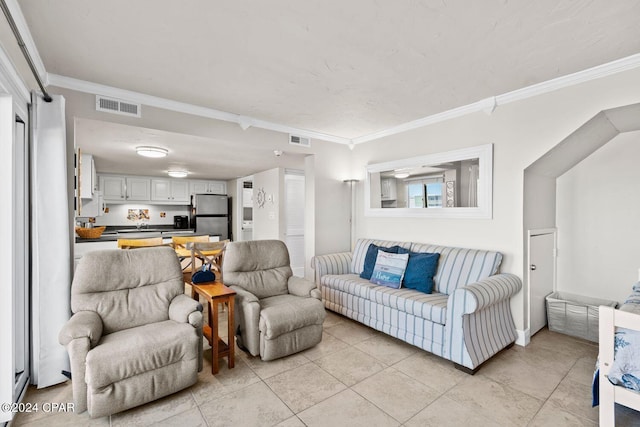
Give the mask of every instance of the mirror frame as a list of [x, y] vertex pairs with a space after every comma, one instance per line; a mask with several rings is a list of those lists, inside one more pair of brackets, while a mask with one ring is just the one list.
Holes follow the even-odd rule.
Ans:
[[[486, 144], [467, 148], [387, 162], [367, 165], [365, 173], [364, 204], [365, 216], [374, 217], [414, 217], [437, 218], [459, 218], [492, 219], [493, 161], [493, 144]], [[480, 184], [478, 190], [478, 207], [423, 208], [419, 209], [413, 208], [371, 208], [371, 187], [370, 174], [380, 172], [420, 165], [435, 165], [448, 162], [473, 159], [479, 158], [479, 178]]]

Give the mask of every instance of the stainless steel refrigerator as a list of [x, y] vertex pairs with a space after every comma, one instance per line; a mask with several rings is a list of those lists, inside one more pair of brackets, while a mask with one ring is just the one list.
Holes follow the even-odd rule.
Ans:
[[193, 194], [191, 198], [192, 217], [191, 220], [197, 234], [207, 234], [211, 236], [217, 235], [220, 236], [220, 240], [231, 239], [231, 219], [230, 198], [225, 195], [203, 194]]

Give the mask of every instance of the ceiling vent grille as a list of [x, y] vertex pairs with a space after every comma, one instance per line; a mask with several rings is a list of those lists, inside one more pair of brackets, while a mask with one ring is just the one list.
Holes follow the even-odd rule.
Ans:
[[291, 145], [295, 145], [305, 147], [310, 147], [311, 145], [310, 138], [303, 137], [291, 134], [289, 134], [289, 142]]
[[96, 95], [96, 110], [99, 111], [112, 113], [136, 117], [141, 117], [141, 104], [136, 104], [112, 98]]

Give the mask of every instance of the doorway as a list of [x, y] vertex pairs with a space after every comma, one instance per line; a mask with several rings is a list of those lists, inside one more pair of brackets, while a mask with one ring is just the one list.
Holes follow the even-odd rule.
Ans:
[[541, 230], [529, 230], [528, 235], [528, 261], [529, 306], [529, 331], [531, 337], [547, 324], [546, 307], [546, 296], [555, 291], [556, 287], [556, 249], [557, 233], [556, 229], [545, 229]]
[[304, 236], [305, 202], [305, 175], [286, 171], [284, 179], [284, 224], [285, 238], [284, 240], [290, 255], [290, 263], [294, 275], [300, 277], [304, 277], [305, 269], [305, 247]]

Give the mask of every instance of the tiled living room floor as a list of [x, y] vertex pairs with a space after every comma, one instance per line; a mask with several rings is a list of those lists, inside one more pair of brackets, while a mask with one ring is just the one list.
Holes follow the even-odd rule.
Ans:
[[[591, 407], [590, 384], [598, 347], [591, 343], [544, 330], [534, 336], [530, 345], [525, 348], [516, 346], [504, 351], [485, 364], [474, 377], [454, 369], [451, 363], [336, 314], [328, 312], [322, 342], [312, 349], [277, 361], [265, 362], [237, 350], [235, 368], [229, 370], [224, 362], [218, 375], [211, 376], [211, 350], [205, 351], [205, 366], [196, 385], [174, 395], [110, 417], [92, 420], [86, 414], [19, 414], [12, 426], [83, 426], [87, 425], [124, 426], [374, 426], [598, 426], [598, 410]], [[72, 402], [71, 383], [67, 383], [41, 390], [29, 388], [24, 402]], [[617, 412], [617, 426], [640, 426], [640, 413], [620, 407]]]

